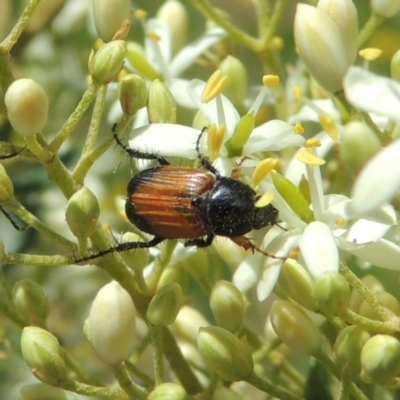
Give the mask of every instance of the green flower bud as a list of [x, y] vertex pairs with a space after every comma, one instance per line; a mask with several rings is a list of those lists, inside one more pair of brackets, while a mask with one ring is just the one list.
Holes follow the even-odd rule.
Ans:
[[350, 300], [351, 289], [349, 284], [343, 276], [336, 272], [328, 271], [318, 277], [314, 283], [313, 296], [318, 307], [325, 313], [333, 315], [340, 315], [344, 313], [348, 307]]
[[287, 346], [292, 350], [298, 352], [311, 355], [319, 351], [321, 344], [321, 333], [307, 314], [298, 306], [287, 301], [277, 300], [272, 304], [270, 316], [272, 326], [276, 333], [282, 341]]
[[95, 81], [100, 84], [106, 85], [116, 77], [122, 69], [127, 51], [127, 46], [124, 40], [116, 40], [103, 45], [89, 60], [89, 71]]
[[228, 152], [228, 157], [232, 157], [241, 156], [244, 146], [247, 142], [254, 128], [255, 123], [255, 119], [254, 115], [250, 114], [245, 114], [240, 120], [236, 126], [234, 132], [230, 138], [225, 144], [225, 146]]
[[359, 373], [361, 366], [360, 356], [363, 347], [370, 337], [368, 333], [362, 329], [356, 326], [348, 326], [340, 331], [339, 335], [338, 335], [333, 348], [335, 357], [335, 362], [339, 368], [351, 374]]
[[148, 395], [148, 400], [185, 400], [189, 399], [189, 398], [182, 386], [175, 383], [164, 383], [158, 386]]
[[139, 75], [135, 74], [129, 74], [123, 77], [119, 83], [118, 90], [118, 94], [120, 103], [122, 109], [125, 114], [131, 115], [135, 114], [138, 110], [146, 106], [147, 102], [148, 94], [148, 90], [145, 81]]
[[90, 236], [94, 232], [100, 212], [98, 201], [94, 194], [87, 188], [85, 187], [74, 193], [69, 200], [66, 211], [66, 221], [72, 233], [79, 239], [84, 239]]
[[[133, 251], [128, 251], [119, 253], [124, 260], [128, 267], [129, 267], [136, 271], [141, 271], [149, 264], [150, 256], [148, 249], [142, 249], [138, 248]], [[125, 232], [121, 237], [120, 243], [135, 242], [142, 240], [137, 234], [130, 232]]]
[[21, 339], [21, 350], [24, 358], [35, 377], [44, 383], [54, 386], [59, 386], [66, 378], [66, 367], [62, 355], [62, 350], [58, 341], [57, 338], [47, 331], [38, 327], [31, 326], [23, 328]]
[[184, 293], [187, 286], [187, 275], [184, 270], [180, 263], [173, 263], [163, 270], [161, 277], [158, 283], [157, 288], [158, 289], [170, 283], [177, 282], [181, 288]]
[[229, 382], [245, 380], [253, 373], [253, 361], [251, 353], [247, 344], [242, 341], [230, 332], [220, 327], [211, 326], [200, 328], [197, 342], [199, 351], [207, 368], [218, 374], [221, 378]]
[[180, 1], [174, 0], [168, 0], [161, 6], [157, 13], [157, 19], [166, 22], [170, 29], [171, 33], [171, 42], [172, 46], [173, 54], [175, 54], [181, 49], [182, 49], [187, 42], [188, 34], [188, 17], [186, 9]]
[[129, 26], [131, 0], [93, 0], [93, 5], [94, 21], [97, 32], [99, 36], [104, 42], [108, 42], [113, 39], [116, 34], [120, 31], [124, 31], [123, 35], [117, 35], [118, 38], [124, 38], [128, 32], [126, 28], [124, 29], [125, 24]]
[[174, 333], [174, 336], [178, 337], [192, 344], [196, 344], [199, 330], [200, 327], [208, 326], [209, 323], [198, 311], [191, 307], [187, 306], [183, 306], [180, 311], [175, 321], [172, 325], [171, 328]]
[[183, 297], [181, 287], [176, 283], [170, 283], [159, 290], [152, 299], [149, 305], [146, 313], [146, 317], [150, 324], [157, 326], [166, 326], [174, 322], [183, 303]]
[[92, 304], [89, 315], [89, 327], [90, 341], [97, 355], [105, 362], [109, 364], [114, 364], [119, 363], [128, 358], [133, 349], [135, 337], [135, 308], [129, 293], [116, 282], [112, 281], [99, 290]]
[[380, 141], [370, 127], [368, 127], [365, 123], [358, 121], [352, 121], [346, 125], [342, 135], [341, 148], [341, 158], [346, 170], [353, 174], [355, 177], [359, 172], [369, 159], [381, 149]]
[[6, 171], [2, 164], [0, 164], [0, 203], [5, 203], [10, 200], [11, 196], [12, 198], [14, 194], [14, 189], [13, 184]]
[[400, 50], [398, 50], [393, 56], [391, 60], [391, 74], [392, 78], [396, 80], [396, 81], [400, 81]]
[[210, 298], [210, 306], [218, 325], [234, 333], [242, 326], [244, 317], [245, 308], [245, 304], [242, 293], [230, 282], [221, 280], [215, 284], [212, 290]]
[[7, 89], [4, 99], [9, 120], [15, 131], [24, 136], [31, 136], [41, 131], [44, 127], [46, 125], [48, 113], [48, 98], [42, 86], [37, 83], [34, 80], [25, 78], [14, 81]]
[[173, 97], [171, 92], [165, 84], [159, 80], [154, 80], [151, 85], [149, 90], [148, 107], [148, 115], [150, 123], [176, 123], [176, 103]]
[[68, 392], [62, 389], [46, 385], [41, 383], [33, 384], [23, 386], [20, 390], [20, 393], [22, 400], [77, 400], [77, 397], [70, 392]]
[[162, 79], [162, 76], [152, 66], [147, 60], [145, 52], [143, 48], [140, 44], [133, 42], [127, 42], [127, 53], [126, 57], [129, 62], [139, 74], [148, 79], [152, 81], [158, 79]]
[[240, 60], [230, 55], [229, 55], [220, 63], [219, 68], [222, 71], [223, 75], [227, 76], [227, 84], [224, 90], [224, 94], [228, 97], [235, 106], [241, 106], [246, 98], [247, 94], [248, 84], [248, 80], [247, 73], [246, 69]]
[[302, 193], [294, 184], [279, 173], [275, 173], [271, 175], [275, 187], [279, 193], [290, 207], [304, 222], [309, 223], [314, 220], [314, 216], [312, 211], [307, 200]]
[[[387, 292], [386, 291], [375, 293], [375, 296], [380, 303], [389, 310], [393, 312], [396, 316], [400, 316], [400, 305], [398, 301], [394, 296]], [[359, 311], [359, 314], [367, 318], [375, 320], [381, 320], [378, 314], [375, 310], [369, 303], [364, 300], [361, 304]]]
[[371, 7], [372, 11], [382, 17], [389, 18], [393, 17], [400, 9], [400, 4], [398, 0], [371, 0]]
[[312, 295], [313, 282], [310, 275], [304, 267], [294, 259], [289, 258], [282, 266], [278, 283], [280, 288], [291, 298], [304, 307], [310, 310], [315, 310], [315, 304]]
[[45, 327], [45, 321], [48, 315], [49, 307], [46, 295], [42, 287], [34, 281], [29, 279], [25, 279], [16, 282], [12, 290], [12, 298], [14, 306], [17, 311], [27, 324], [41, 327]]
[[394, 384], [394, 379], [400, 372], [400, 342], [392, 336], [379, 334], [368, 340], [362, 349], [361, 356], [361, 360], [362, 370], [361, 375], [362, 379], [369, 383], [375, 383], [385, 385], [389, 385]]
[[209, 278], [210, 270], [209, 260], [206, 252], [198, 252], [198, 251], [190, 254], [186, 257], [180, 260], [182, 265], [190, 274], [192, 276], [198, 281], [204, 280]]

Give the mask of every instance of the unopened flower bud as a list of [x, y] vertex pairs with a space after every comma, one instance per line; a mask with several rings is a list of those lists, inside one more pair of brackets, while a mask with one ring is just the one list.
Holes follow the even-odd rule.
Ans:
[[142, 46], [135, 42], [129, 41], [127, 44], [127, 53], [126, 57], [129, 62], [134, 69], [141, 75], [146, 78], [152, 81], [162, 78], [158, 71], [154, 69], [152, 65], [147, 60], [145, 52]]
[[2, 164], [0, 164], [0, 203], [4, 203], [8, 201], [12, 197], [14, 193], [14, 189], [13, 184], [6, 171]]
[[148, 117], [150, 123], [176, 123], [176, 103], [171, 92], [165, 84], [159, 80], [152, 81], [149, 91], [148, 104]]
[[171, 32], [171, 42], [172, 46], [173, 54], [176, 54], [186, 44], [188, 36], [188, 17], [186, 9], [180, 1], [174, 0], [168, 0], [161, 6], [157, 13], [157, 19], [166, 22]]
[[135, 337], [135, 308], [129, 293], [116, 282], [112, 281], [99, 290], [93, 302], [90, 310], [89, 319], [90, 341], [97, 355], [105, 362], [109, 364], [114, 364], [119, 363], [128, 358], [133, 349]]
[[314, 216], [305, 197], [303, 195], [301, 191], [290, 181], [282, 175], [278, 173], [275, 173], [271, 175], [275, 187], [279, 193], [284, 199], [291, 208], [304, 222], [308, 223], [314, 220]]
[[[391, 75], [394, 80], [399, 81], [400, 81], [400, 50], [398, 50], [393, 56], [391, 60]], [[400, 5], [400, 1], [398, 4]]]
[[170, 283], [159, 290], [152, 299], [149, 305], [146, 313], [146, 317], [150, 324], [154, 326], [167, 326], [174, 322], [182, 305], [183, 299], [181, 287], [176, 283]]
[[66, 220], [71, 231], [78, 239], [83, 239], [89, 237], [94, 232], [100, 212], [98, 201], [94, 194], [87, 188], [85, 187], [74, 193], [69, 200], [66, 211]]
[[15, 81], [8, 87], [4, 99], [9, 120], [15, 131], [24, 136], [31, 136], [41, 131], [46, 124], [48, 113], [48, 98], [42, 86], [33, 80], [24, 78]]
[[147, 102], [148, 94], [148, 90], [145, 82], [142, 77], [136, 74], [129, 74], [124, 77], [120, 80], [118, 87], [118, 95], [122, 110], [125, 114], [132, 115], [136, 113], [140, 109], [146, 106]]
[[33, 325], [41, 327], [45, 327], [45, 321], [48, 315], [49, 307], [46, 295], [42, 287], [34, 281], [30, 279], [24, 279], [16, 282], [12, 290], [12, 298], [15, 309], [28, 325]]
[[47, 331], [41, 328], [32, 326], [28, 326], [23, 329], [21, 339], [21, 349], [23, 357], [31, 369], [32, 373], [42, 382], [53, 386], [58, 386], [66, 379], [66, 367], [62, 355], [62, 350], [58, 341], [57, 338]]
[[230, 282], [222, 280], [215, 284], [212, 290], [210, 298], [210, 306], [218, 325], [232, 332], [236, 332], [242, 325], [245, 311], [245, 305], [242, 293]]
[[124, 40], [116, 40], [103, 45], [91, 58], [89, 61], [89, 70], [94, 80], [99, 84], [106, 85], [116, 77], [122, 69], [127, 51], [127, 46]]
[[198, 334], [200, 328], [209, 325], [209, 322], [198, 311], [191, 307], [187, 306], [183, 306], [180, 311], [175, 321], [171, 327], [174, 333], [174, 336], [178, 337], [192, 344], [195, 344], [197, 340]]
[[369, 339], [364, 346], [361, 353], [361, 360], [362, 370], [361, 375], [362, 379], [369, 383], [375, 383], [385, 385], [389, 385], [394, 384], [394, 379], [400, 372], [400, 342], [394, 337], [387, 335], [379, 334]]
[[347, 373], [352, 374], [358, 373], [361, 369], [361, 364], [360, 357], [362, 349], [364, 345], [370, 337], [369, 333], [357, 326], [348, 326], [341, 330], [335, 342], [334, 347], [335, 362], [339, 368]]
[[73, 393], [65, 391], [65, 390], [40, 383], [24, 385], [20, 390], [20, 393], [22, 400], [77, 400], [77, 397]]
[[[94, 21], [97, 32], [100, 38], [105, 42], [111, 41], [120, 30], [129, 31], [130, 12], [131, 2], [130, 0], [93, 0], [93, 5]], [[128, 32], [125, 32], [122, 37], [118, 34], [119, 38], [124, 38]], [[123, 24], [127, 25], [125, 29]]]
[[211, 370], [219, 375], [223, 379], [229, 382], [245, 380], [250, 376], [253, 371], [253, 361], [251, 353], [247, 344], [242, 341], [230, 332], [220, 327], [211, 326], [200, 329], [198, 337], [198, 345], [199, 351], [207, 367]]
[[171, 399], [176, 400], [187, 400], [188, 396], [182, 386], [175, 383], [164, 383], [157, 386], [148, 396], [148, 400], [167, 400]]
[[374, 13], [378, 14], [380, 16], [388, 18], [393, 17], [400, 9], [400, 2], [397, 0], [371, 0], [371, 9], [372, 9]]
[[298, 53], [312, 75], [324, 89], [334, 93], [342, 90], [342, 80], [347, 70], [354, 61], [357, 49], [357, 11], [351, 0], [325, 0], [319, 2], [317, 7], [304, 4], [298, 4], [295, 19], [295, 37]]
[[219, 68], [222, 71], [223, 75], [227, 77], [227, 83], [224, 90], [224, 94], [231, 100], [233, 104], [237, 106], [241, 106], [246, 98], [248, 85], [247, 78], [247, 73], [246, 69], [240, 60], [230, 55], [220, 63]]
[[328, 271], [319, 276], [314, 283], [313, 296], [318, 307], [325, 313], [333, 315], [340, 315], [344, 313], [348, 307], [349, 304], [351, 291], [350, 286], [345, 278], [337, 272], [332, 271]]
[[[384, 307], [393, 312], [396, 316], [400, 316], [400, 305], [396, 297], [385, 291], [380, 292], [374, 294], [376, 298]], [[381, 320], [378, 313], [376, 311], [368, 302], [364, 300], [361, 304], [359, 311], [359, 314], [367, 318], [375, 320]]]
[[278, 282], [281, 289], [290, 297], [298, 303], [310, 310], [315, 310], [315, 303], [312, 294], [313, 282], [310, 275], [304, 267], [294, 259], [289, 258], [282, 266]]
[[345, 167], [352, 175], [356, 176], [370, 158], [378, 152], [381, 148], [380, 142], [376, 135], [369, 126], [362, 122], [358, 121], [352, 121], [346, 125], [342, 135], [340, 156]]
[[317, 352], [321, 346], [321, 333], [315, 325], [314, 323], [300, 307], [287, 301], [278, 300], [273, 303], [271, 308], [270, 317], [272, 326], [278, 336], [282, 341], [287, 346], [292, 350], [298, 352], [311, 355]]

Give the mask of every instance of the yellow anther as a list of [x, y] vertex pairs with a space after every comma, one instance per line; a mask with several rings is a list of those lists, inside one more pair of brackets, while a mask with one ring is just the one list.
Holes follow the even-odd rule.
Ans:
[[325, 164], [325, 160], [316, 156], [309, 151], [307, 150], [302, 150], [304, 151], [300, 151], [297, 155], [297, 158], [302, 162], [308, 165], [313, 166], [319, 166]]
[[216, 97], [221, 94], [225, 87], [227, 82], [227, 76], [223, 76], [221, 70], [217, 70], [209, 78], [203, 91], [201, 99], [203, 103], [207, 103], [212, 100]]
[[274, 49], [279, 51], [283, 49], [284, 47], [284, 40], [280, 37], [275, 36], [272, 40], [272, 45]]
[[208, 138], [207, 142], [208, 144], [209, 156], [212, 161], [216, 159], [218, 156], [226, 134], [226, 126], [224, 125], [218, 126], [218, 127], [214, 124], [208, 127]]
[[148, 37], [153, 40], [155, 41], [159, 41], [161, 38], [159, 34], [154, 31], [150, 31], [146, 32], [147, 37]]
[[327, 114], [322, 113], [320, 114], [319, 115], [319, 120], [322, 127], [328, 134], [333, 140], [337, 140], [339, 135], [338, 130], [336, 124], [334, 120], [331, 116]]
[[375, 48], [364, 48], [359, 51], [359, 55], [363, 58], [368, 61], [372, 61], [380, 57], [383, 51], [381, 49]]
[[271, 192], [267, 192], [258, 200], [257, 201], [255, 204], [256, 207], [261, 208], [266, 206], [270, 204], [272, 201], [274, 197], [273, 193]]
[[96, 40], [94, 44], [94, 48], [96, 51], [101, 48], [104, 44], [104, 43], [100, 38]]
[[321, 145], [321, 143], [319, 139], [315, 138], [310, 138], [305, 142], [304, 147], [307, 148], [320, 147]]
[[337, 227], [343, 227], [345, 224], [346, 223], [346, 219], [342, 217], [341, 217], [337, 219], [336, 222]]
[[146, 11], [142, 9], [136, 9], [135, 12], [135, 18], [139, 19], [140, 20], [144, 20], [146, 19], [148, 15], [147, 11]]
[[297, 122], [294, 126], [294, 133], [300, 135], [301, 135], [305, 132], [304, 128], [300, 122]]
[[301, 102], [302, 102], [302, 95], [300, 87], [296, 86], [292, 86], [292, 88], [293, 94], [296, 100], [296, 101]]
[[257, 186], [276, 166], [278, 164], [278, 160], [273, 158], [266, 158], [258, 164], [253, 173], [252, 180], [253, 186]]
[[280, 83], [280, 79], [279, 76], [275, 75], [264, 75], [262, 79], [263, 85], [267, 87], [271, 87], [276, 86]]

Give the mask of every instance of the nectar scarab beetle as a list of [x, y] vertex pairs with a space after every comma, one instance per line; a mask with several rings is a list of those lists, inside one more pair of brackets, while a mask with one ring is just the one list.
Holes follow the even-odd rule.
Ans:
[[244, 235], [254, 229], [260, 229], [266, 226], [276, 224], [278, 220], [278, 210], [270, 204], [263, 207], [257, 207], [256, 203], [259, 197], [249, 185], [234, 178], [222, 176], [210, 162], [200, 154], [199, 148], [202, 135], [206, 128], [202, 130], [197, 139], [196, 150], [203, 169], [173, 166], [163, 157], [157, 154], [145, 153], [132, 149], [122, 143], [116, 133], [114, 124], [113, 134], [116, 141], [131, 158], [158, 160], [159, 166], [143, 170], [133, 177], [128, 185], [125, 209], [128, 220], [142, 231], [155, 236], [149, 242], [127, 242], [85, 258], [79, 261], [89, 260], [111, 253], [140, 248], [151, 248], [166, 239], [185, 239], [184, 246], [208, 247], [216, 235], [227, 237], [246, 249], [256, 250], [270, 257], [282, 259], [264, 252], [258, 248]]

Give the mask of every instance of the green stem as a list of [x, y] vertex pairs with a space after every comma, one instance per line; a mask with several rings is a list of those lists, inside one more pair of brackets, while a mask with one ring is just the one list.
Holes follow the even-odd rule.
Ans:
[[270, 396], [278, 399], [285, 400], [300, 400], [299, 396], [291, 394], [281, 389], [274, 386], [254, 373], [252, 373], [246, 380], [246, 381], [260, 390], [266, 393]]
[[74, 374], [82, 383], [98, 386], [102, 386], [102, 382], [98, 380], [96, 376], [91, 375], [83, 368], [82, 364], [73, 357], [70, 353], [63, 349], [63, 358], [67, 366]]
[[7, 52], [10, 52], [12, 48], [18, 40], [21, 35], [25, 29], [28, 23], [30, 18], [41, 0], [30, 0], [24, 10], [19, 19], [7, 37], [3, 41], [1, 45]]
[[72, 258], [63, 256], [56, 255], [52, 256], [44, 255], [35, 255], [15, 253], [6, 253], [2, 260], [1, 259], [2, 263], [6, 263], [18, 265], [35, 266], [55, 267], [65, 265], [69, 265], [74, 263], [74, 260]]
[[355, 313], [350, 310], [346, 310], [342, 317], [345, 321], [351, 324], [356, 325], [366, 330], [376, 332], [388, 334], [392, 334], [400, 332], [400, 326], [398, 317], [393, 317], [385, 322], [373, 320], [366, 318]]
[[233, 40], [244, 45], [252, 50], [257, 53], [262, 50], [260, 42], [256, 39], [238, 28], [219, 13], [216, 10], [208, 1], [204, 0], [191, 0], [191, 2], [195, 8], [196, 8], [208, 19], [210, 19], [225, 30], [231, 36]]
[[76, 251], [77, 247], [75, 243], [67, 239], [63, 236], [50, 229], [49, 227], [32, 214], [19, 203], [18, 200], [13, 197], [4, 205], [8, 208], [23, 221], [29, 226], [42, 233], [48, 237], [52, 240], [68, 248]]
[[342, 263], [341, 266], [341, 272], [345, 278], [346, 278], [350, 285], [360, 293], [368, 303], [376, 312], [381, 319], [385, 321], [388, 320], [393, 320], [394, 314], [382, 305], [373, 294], [350, 269], [346, 264]]
[[288, 0], [279, 0], [274, 2], [275, 4], [273, 12], [266, 25], [262, 30], [260, 28], [260, 34], [262, 35], [260, 38], [262, 44], [263, 42], [263, 47], [265, 48], [269, 47], [270, 42], [275, 35], [278, 27], [281, 21], [284, 14], [287, 10], [287, 6]]
[[358, 47], [361, 48], [365, 43], [372, 35], [385, 19], [385, 17], [377, 15], [378, 14], [373, 13], [363, 27], [359, 33], [358, 42]]
[[[10, 56], [9, 52], [0, 45], [0, 87], [3, 93], [5, 93], [10, 85], [14, 81], [14, 77], [11, 69], [10, 62]], [[2, 95], [0, 99], [0, 114], [6, 117], [6, 109], [4, 101], [4, 95]]]
[[160, 385], [165, 381], [164, 376], [163, 346], [162, 340], [163, 336], [163, 331], [162, 327], [150, 326], [149, 327], [151, 335], [153, 348], [154, 366], [155, 377], [156, 385]]
[[110, 400], [127, 400], [129, 399], [123, 390], [119, 389], [113, 389], [106, 387], [98, 387], [86, 384], [71, 380], [67, 380], [61, 383], [60, 387], [66, 390], [71, 391], [75, 393], [90, 397], [96, 397], [101, 399]]
[[147, 399], [148, 394], [146, 390], [141, 387], [133, 382], [129, 377], [127, 373], [126, 369], [123, 363], [112, 366], [111, 367], [114, 375], [119, 383], [120, 386], [128, 396], [129, 399], [134, 400], [141, 400]]
[[138, 378], [150, 388], [154, 387], [155, 383], [153, 378], [148, 375], [140, 369], [132, 362], [126, 359], [125, 364], [125, 365], [128, 371], [133, 374]]
[[341, 376], [341, 382], [340, 389], [339, 393], [337, 397], [337, 400], [348, 400], [350, 399], [351, 387], [351, 375], [345, 372], [347, 371], [343, 370]]
[[57, 153], [59, 149], [64, 142], [75, 128], [78, 123], [92, 102], [96, 94], [98, 87], [95, 83], [91, 83], [90, 85], [83, 95], [81, 100], [64, 125], [52, 141], [49, 146], [49, 148], [52, 152]]

